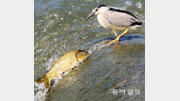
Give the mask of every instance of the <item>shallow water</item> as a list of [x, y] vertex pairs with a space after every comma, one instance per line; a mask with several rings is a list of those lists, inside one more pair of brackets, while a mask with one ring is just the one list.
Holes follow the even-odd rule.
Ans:
[[[78, 49], [86, 50], [91, 53], [88, 59], [86, 60], [75, 69], [63, 77], [63, 79], [58, 82], [56, 86], [51, 89], [51, 91], [46, 94], [39, 92], [41, 87], [35, 84], [34, 88], [35, 100], [36, 100], [40, 97], [45, 95], [44, 99], [48, 101], [106, 101], [122, 101], [126, 100], [131, 101], [144, 101], [145, 95], [145, 51], [145, 35], [144, 26], [136, 31], [129, 31], [125, 36], [121, 38], [119, 44], [113, 44], [107, 47], [102, 47], [101, 43], [105, 40], [111, 40], [115, 38], [113, 32], [109, 29], [105, 29], [99, 25], [98, 21], [95, 17], [91, 18], [87, 23], [85, 20], [86, 16], [91, 12], [92, 8], [101, 3], [108, 5], [119, 7], [126, 10], [130, 11], [137, 16], [144, 20], [145, 17], [144, 12], [144, 0], [99, 0], [95, 1], [91, 0], [35, 0], [35, 5], [34, 42], [35, 40], [34, 49], [34, 81], [41, 76], [47, 72], [55, 61], [66, 53]], [[134, 94], [129, 94], [130, 89], [134, 91]], [[111, 92], [119, 90], [117, 94]], [[126, 89], [126, 94], [121, 92]], [[140, 90], [140, 94], [136, 92]]]

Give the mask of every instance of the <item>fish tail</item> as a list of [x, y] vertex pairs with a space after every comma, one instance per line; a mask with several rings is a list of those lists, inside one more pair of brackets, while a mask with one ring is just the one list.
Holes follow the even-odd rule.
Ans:
[[44, 82], [45, 76], [45, 75], [41, 77], [35, 82], [40, 83]]
[[36, 82], [39, 83], [44, 83], [46, 89], [50, 87], [49, 80], [48, 76], [47, 78], [46, 75], [44, 75], [44, 76], [39, 78]]

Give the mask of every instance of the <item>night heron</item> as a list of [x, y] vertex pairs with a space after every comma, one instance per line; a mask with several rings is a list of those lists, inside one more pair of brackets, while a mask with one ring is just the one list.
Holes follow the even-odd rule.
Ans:
[[[112, 29], [112, 30], [114, 33], [116, 37], [117, 38], [110, 42], [111, 43], [118, 43], [120, 38], [121, 37], [127, 33], [128, 31], [128, 29], [136, 29], [137, 27], [141, 27], [143, 23], [142, 22], [141, 20], [128, 11], [122, 10], [121, 10], [118, 8], [113, 7], [104, 5], [105, 4], [101, 4], [99, 5], [93, 9], [91, 13], [88, 15], [87, 20], [91, 17], [95, 15], [97, 15], [97, 19], [100, 24], [105, 28], [108, 29], [108, 28]], [[121, 35], [117, 36], [117, 31], [120, 30], [125, 30]]]

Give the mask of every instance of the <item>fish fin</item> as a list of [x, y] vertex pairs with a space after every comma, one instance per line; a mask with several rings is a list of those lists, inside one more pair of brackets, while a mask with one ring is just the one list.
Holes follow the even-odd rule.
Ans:
[[50, 88], [49, 79], [47, 78], [44, 82], [46, 90], [48, 88], [49, 89]]

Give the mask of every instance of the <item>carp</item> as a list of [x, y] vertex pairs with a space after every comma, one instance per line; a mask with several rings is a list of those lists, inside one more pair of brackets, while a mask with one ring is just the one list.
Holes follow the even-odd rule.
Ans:
[[52, 66], [48, 73], [43, 76], [36, 81], [38, 83], [44, 83], [45, 87], [45, 88], [49, 90], [49, 89], [51, 85], [52, 80], [55, 79], [56, 79], [65, 72], [70, 71], [80, 63], [84, 61], [89, 55], [90, 54], [86, 51], [82, 50], [77, 50], [67, 53], [63, 56], [58, 59]]

